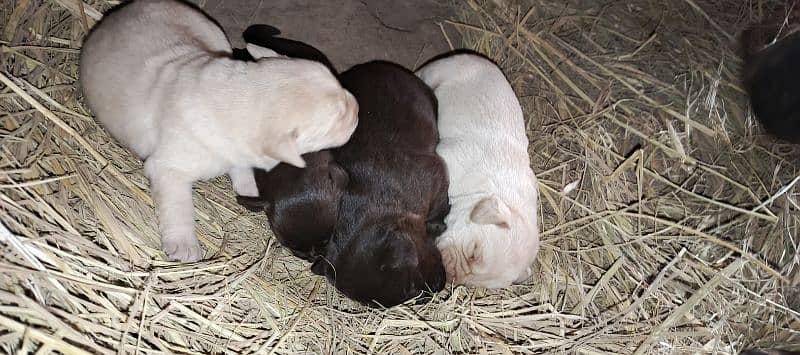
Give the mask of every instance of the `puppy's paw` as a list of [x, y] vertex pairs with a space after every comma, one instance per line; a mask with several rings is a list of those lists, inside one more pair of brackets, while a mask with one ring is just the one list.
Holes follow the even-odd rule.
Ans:
[[259, 193], [252, 168], [233, 168], [229, 173], [234, 190], [237, 195], [249, 197], [258, 197]]
[[454, 242], [452, 238], [439, 238], [437, 241], [437, 247], [440, 251], [442, 259], [442, 263], [444, 267], [446, 276], [446, 282], [458, 284], [462, 283], [464, 275], [466, 275], [469, 271], [469, 263], [462, 252], [461, 252], [459, 244]]
[[203, 251], [197, 239], [194, 235], [188, 235], [184, 236], [181, 236], [162, 239], [162, 249], [171, 261], [178, 261], [186, 263], [198, 261], [202, 259]]

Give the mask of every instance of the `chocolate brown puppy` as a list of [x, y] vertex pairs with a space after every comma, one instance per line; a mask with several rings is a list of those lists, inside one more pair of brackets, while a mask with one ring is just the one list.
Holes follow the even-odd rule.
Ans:
[[359, 125], [348, 143], [333, 151], [335, 159], [349, 174], [349, 184], [340, 202], [338, 219], [333, 236], [327, 246], [325, 257], [314, 264], [311, 270], [327, 277], [341, 292], [353, 299], [370, 305], [393, 306], [417, 296], [426, 291], [436, 292], [442, 289], [445, 282], [445, 273], [440, 254], [434, 242], [436, 235], [442, 233], [443, 219], [449, 211], [447, 174], [445, 164], [435, 151], [438, 142], [437, 117], [437, 101], [430, 88], [410, 71], [393, 63], [377, 61], [355, 66], [340, 75], [341, 84], [355, 95], [360, 107]]
[[255, 177], [259, 192], [259, 197], [237, 196], [237, 201], [252, 211], [265, 211], [272, 230], [281, 244], [291, 250], [294, 255], [310, 261], [321, 255], [333, 231], [337, 218], [339, 201], [348, 180], [348, 174], [333, 159], [332, 155], [328, 150], [302, 155], [307, 165], [302, 169], [286, 164], [281, 164], [268, 172], [261, 169], [255, 169]]

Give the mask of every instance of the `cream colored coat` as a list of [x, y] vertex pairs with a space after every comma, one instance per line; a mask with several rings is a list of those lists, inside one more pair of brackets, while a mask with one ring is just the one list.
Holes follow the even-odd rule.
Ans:
[[357, 123], [357, 104], [353, 96], [342, 88], [327, 68], [315, 62], [278, 56], [271, 50], [248, 44], [248, 50], [258, 62], [244, 62], [231, 59], [232, 48], [223, 31], [199, 10], [184, 3], [172, 0], [135, 0], [128, 5], [106, 16], [86, 39], [81, 54], [81, 82], [86, 101], [104, 127], [119, 141], [145, 160], [145, 172], [149, 178], [159, 220], [162, 248], [170, 259], [187, 262], [202, 259], [202, 250], [194, 233], [192, 198], [192, 182], [229, 173], [237, 193], [252, 196], [258, 194], [251, 168], [271, 169], [281, 161], [303, 168], [301, 154], [342, 145], [349, 139]]
[[440, 135], [437, 153], [446, 161], [450, 182], [448, 193], [451, 205], [450, 213], [446, 218], [447, 230], [437, 240], [449, 279], [457, 283], [498, 289], [527, 279], [539, 249], [539, 232], [537, 223], [538, 191], [537, 181], [530, 166], [523, 114], [516, 96], [503, 74], [495, 64], [479, 56], [468, 54], [459, 54], [430, 62], [416, 73], [434, 90], [439, 106], [438, 126]]

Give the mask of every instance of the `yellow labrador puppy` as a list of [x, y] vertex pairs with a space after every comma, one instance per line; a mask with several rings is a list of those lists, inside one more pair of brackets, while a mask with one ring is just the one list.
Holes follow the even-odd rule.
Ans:
[[450, 199], [451, 209], [445, 220], [447, 229], [437, 240], [448, 278], [456, 283], [491, 288], [501, 288], [527, 279], [539, 249], [539, 232], [537, 222], [538, 192], [537, 180], [530, 166], [523, 113], [514, 91], [499, 68], [489, 60], [475, 54], [458, 54], [433, 61], [419, 70], [416, 74], [433, 89], [438, 101], [438, 125], [440, 140], [436, 150], [446, 163], [450, 182], [448, 193]]
[[202, 250], [194, 233], [192, 198], [192, 182], [229, 173], [237, 194], [254, 197], [258, 192], [252, 172], [253, 167], [269, 170], [280, 162], [286, 162], [298, 167], [306, 166], [301, 154], [342, 145], [349, 139], [357, 124], [358, 104], [323, 64], [280, 56], [268, 49], [248, 44], [247, 50], [258, 61], [248, 62], [231, 59], [232, 49], [226, 35], [211, 19], [192, 5], [174, 0], [134, 0], [106, 16], [86, 39], [81, 54], [81, 82], [86, 101], [104, 127], [118, 140], [145, 160], [145, 173], [149, 177], [158, 215], [163, 250], [170, 259], [186, 262], [202, 259]]

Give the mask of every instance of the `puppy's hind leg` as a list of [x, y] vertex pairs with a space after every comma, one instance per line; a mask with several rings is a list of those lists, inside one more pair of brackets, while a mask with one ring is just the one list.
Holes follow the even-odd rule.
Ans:
[[193, 180], [182, 173], [165, 167], [160, 164], [154, 159], [148, 159], [145, 163], [145, 171], [151, 182], [151, 190], [153, 195], [157, 213], [161, 235], [162, 249], [170, 260], [175, 260], [183, 262], [192, 262], [199, 261], [203, 255], [203, 251], [194, 233], [194, 227], [192, 193], [192, 186]]
[[229, 176], [231, 179], [234, 190], [237, 195], [249, 197], [259, 197], [259, 191], [255, 179], [253, 169], [249, 167], [245, 168], [235, 167], [229, 172]]

